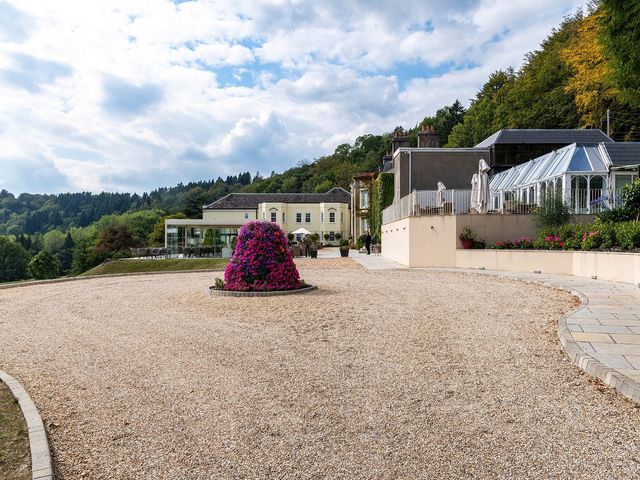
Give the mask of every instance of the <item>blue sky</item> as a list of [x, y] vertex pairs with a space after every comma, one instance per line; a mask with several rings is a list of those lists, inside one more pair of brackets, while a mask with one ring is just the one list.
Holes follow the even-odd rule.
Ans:
[[81, 3], [75, 0], [0, 0], [0, 187], [12, 192], [119, 191], [142, 191], [192, 180], [208, 179], [246, 171], [269, 174], [334, 151], [335, 147], [364, 133], [381, 133], [399, 125], [410, 127], [458, 97], [465, 105], [494, 69], [520, 66], [525, 53], [535, 48], [564, 17], [586, 3], [581, 0], [478, 0], [382, 1], [222, 0], [107, 0]]

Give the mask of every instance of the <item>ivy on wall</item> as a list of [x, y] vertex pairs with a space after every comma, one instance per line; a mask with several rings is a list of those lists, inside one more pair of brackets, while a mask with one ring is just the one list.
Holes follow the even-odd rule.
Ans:
[[371, 203], [369, 211], [369, 222], [371, 230], [371, 235], [376, 238], [378, 243], [381, 239], [382, 212], [386, 208], [393, 202], [394, 192], [394, 178], [392, 173], [382, 173], [372, 182]]

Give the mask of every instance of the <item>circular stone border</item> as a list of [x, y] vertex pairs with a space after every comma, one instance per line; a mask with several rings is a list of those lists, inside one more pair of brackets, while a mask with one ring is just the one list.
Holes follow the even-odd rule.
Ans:
[[27, 426], [30, 449], [32, 480], [53, 480], [53, 468], [47, 435], [43, 421], [34, 403], [23, 386], [15, 379], [0, 369], [0, 380], [8, 387], [12, 394], [18, 402]]
[[262, 297], [275, 296], [290, 295], [306, 293], [317, 289], [318, 287], [314, 285], [309, 285], [302, 288], [290, 290], [266, 291], [241, 291], [219, 290], [209, 286], [210, 295], [215, 296], [244, 297]]

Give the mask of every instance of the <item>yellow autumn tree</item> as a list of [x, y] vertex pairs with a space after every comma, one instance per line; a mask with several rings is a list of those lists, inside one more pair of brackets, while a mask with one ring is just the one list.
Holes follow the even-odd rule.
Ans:
[[573, 74], [569, 79], [565, 87], [568, 92], [574, 95], [577, 109], [580, 115], [582, 127], [600, 127], [607, 108], [615, 101], [617, 92], [610, 82], [611, 74], [611, 66], [604, 53], [603, 47], [600, 41], [600, 19], [604, 15], [601, 11], [597, 11], [581, 20], [576, 37], [562, 52], [563, 60], [573, 69]]

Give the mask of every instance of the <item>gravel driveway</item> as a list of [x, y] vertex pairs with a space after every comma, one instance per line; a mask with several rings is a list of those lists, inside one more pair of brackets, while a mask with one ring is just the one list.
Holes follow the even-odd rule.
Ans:
[[0, 367], [21, 380], [38, 405], [49, 430], [60, 478], [141, 479], [298, 478], [306, 479], [401, 478], [629, 478], [639, 476], [640, 409], [608, 389], [593, 383], [562, 355], [553, 323], [576, 303], [570, 295], [554, 290], [485, 276], [413, 270], [367, 272], [350, 260], [300, 260], [302, 278], [321, 287], [311, 294], [264, 298], [209, 297], [205, 291], [214, 275], [207, 273], [109, 278], [0, 290]]

